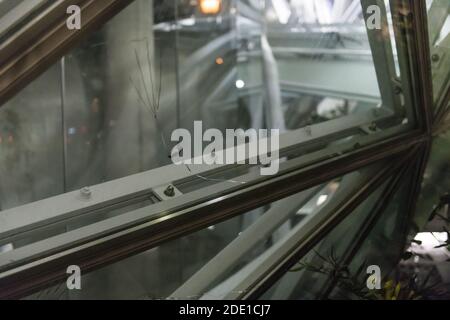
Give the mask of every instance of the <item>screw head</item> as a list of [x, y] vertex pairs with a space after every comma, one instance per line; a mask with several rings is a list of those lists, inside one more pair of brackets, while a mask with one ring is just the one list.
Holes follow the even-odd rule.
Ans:
[[440, 56], [437, 54], [433, 54], [432, 57], [432, 61], [434, 62], [438, 62], [440, 60]]
[[89, 187], [85, 187], [80, 190], [81, 197], [82, 196], [84, 198], [90, 198], [92, 194], [92, 193]]
[[174, 197], [175, 195], [175, 190], [173, 185], [169, 185], [164, 192], [165, 195], [169, 197]]

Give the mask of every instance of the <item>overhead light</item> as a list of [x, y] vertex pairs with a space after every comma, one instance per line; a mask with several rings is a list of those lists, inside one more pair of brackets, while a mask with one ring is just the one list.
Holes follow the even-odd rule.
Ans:
[[223, 58], [221, 57], [217, 57], [215, 61], [217, 65], [222, 65], [224, 62]]
[[242, 80], [237, 80], [236, 83], [236, 87], [239, 89], [241, 89], [245, 87], [245, 82]]
[[215, 15], [219, 13], [221, 9], [222, 5], [222, 1], [220, 0], [199, 0], [199, 8], [201, 13], [207, 15]]

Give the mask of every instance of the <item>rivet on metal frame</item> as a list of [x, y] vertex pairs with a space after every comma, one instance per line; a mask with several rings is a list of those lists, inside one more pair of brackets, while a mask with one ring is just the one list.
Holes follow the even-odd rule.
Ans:
[[174, 197], [175, 195], [175, 190], [173, 185], [169, 185], [164, 192], [165, 195], [169, 197]]
[[80, 193], [83, 199], [87, 199], [86, 200], [91, 198], [92, 194], [92, 192], [89, 187], [85, 187], [80, 190]]

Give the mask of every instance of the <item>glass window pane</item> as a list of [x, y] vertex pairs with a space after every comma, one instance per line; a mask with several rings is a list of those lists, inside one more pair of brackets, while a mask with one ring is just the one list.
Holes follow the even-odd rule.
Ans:
[[[101, 28], [86, 38], [62, 60], [61, 102], [64, 118], [63, 123], [53, 122], [53, 132], [60, 134], [59, 128], [63, 126], [65, 136], [52, 138], [65, 140], [65, 149], [54, 149], [54, 158], [63, 158], [62, 192], [66, 192], [171, 164], [170, 153], [177, 142], [171, 141], [171, 133], [178, 128], [186, 128], [194, 136], [194, 122], [201, 119], [203, 131], [213, 127], [224, 133], [226, 129], [279, 129], [282, 134], [296, 133], [294, 141], [301, 144], [303, 140], [323, 139], [325, 143], [309, 144], [307, 151], [299, 145], [296, 155], [320, 150], [333, 143], [355, 146], [379, 140], [409, 127], [413, 121], [406, 121], [399, 95], [391, 96], [393, 83], [380, 79], [380, 74], [392, 78], [396, 59], [394, 41], [390, 34], [380, 39], [367, 34], [360, 3], [345, 1], [296, 1], [282, 5], [275, 1], [260, 2], [256, 1], [223, 1], [217, 12], [205, 12], [200, 3], [163, 1], [136, 0]], [[43, 188], [40, 194], [44, 197], [55, 194]], [[388, 53], [371, 52], [381, 45]], [[354, 148], [340, 147], [346, 151]], [[306, 128], [305, 132], [295, 129]]]
[[[29, 299], [164, 299], [171, 297], [186, 299], [202, 299], [221, 298], [233, 284], [234, 280], [250, 266], [267, 253], [279, 243], [285, 241], [292, 231], [327, 207], [333, 206], [343, 195], [352, 190], [356, 190], [365, 175], [362, 170], [324, 184], [248, 212], [242, 215], [203, 230], [170, 242], [145, 252], [82, 276], [83, 290], [77, 291], [68, 291], [65, 282], [30, 296]], [[345, 231], [355, 223], [361, 223], [353, 220], [340, 231]], [[205, 275], [207, 280], [203, 279], [200, 284], [195, 281], [201, 274]], [[361, 217], [355, 220], [362, 220], [367, 214], [360, 208]], [[199, 284], [203, 288], [200, 295], [197, 291]], [[230, 248], [235, 248], [232, 255], [230, 257]], [[190, 286], [196, 289], [189, 294]], [[230, 259], [224, 259], [225, 254]], [[220, 267], [216, 264], [220, 260]], [[187, 295], [180, 296], [182, 292]], [[374, 203], [373, 198], [369, 202]]]
[[[427, 224], [429, 219], [433, 213], [434, 209], [438, 208], [442, 198], [450, 191], [450, 171], [448, 166], [450, 158], [450, 136], [448, 132], [435, 137], [431, 148], [430, 155], [424, 174], [422, 187], [420, 196], [418, 201], [415, 219], [415, 225], [417, 226], [417, 230], [422, 230]], [[445, 218], [446, 216], [446, 212], [445, 208], [439, 208], [437, 213]]]
[[[402, 90], [402, 54], [397, 54], [389, 6], [382, 11], [382, 30], [367, 32], [363, 7], [371, 1], [329, 1], [219, 1], [218, 11], [201, 7], [202, 2], [135, 0], [131, 5], [85, 39], [44, 75], [0, 109], [5, 129], [0, 141], [9, 149], [0, 158], [6, 178], [1, 209], [7, 209], [48, 197], [94, 185], [102, 191], [110, 187], [101, 183], [172, 164], [169, 154], [174, 144], [170, 136], [175, 129], [185, 128], [194, 136], [194, 122], [201, 119], [203, 130], [214, 127], [224, 134], [226, 129], [279, 129], [285, 142], [282, 163], [315, 152], [308, 164], [358, 149], [362, 146], [411, 129], [414, 124], [413, 113]], [[17, 241], [0, 245], [10, 251], [124, 213], [160, 202], [153, 192], [154, 186], [148, 186], [145, 194], [141, 189], [131, 203], [114, 199], [117, 211], [107, 207], [95, 208], [86, 215], [69, 212], [74, 216], [39, 221], [43, 225], [14, 236]], [[262, 245], [209, 285], [207, 294], [218, 294], [214, 289], [237, 274], [258, 257], [274, 248], [274, 244], [308, 216], [315, 216], [317, 209], [329, 203], [343, 182], [339, 179], [322, 186], [284, 220], [277, 231], [271, 230]], [[252, 170], [253, 164], [216, 172], [207, 178], [193, 173], [188, 165], [184, 170], [193, 177], [188, 181], [177, 178], [171, 181], [183, 194], [219, 182], [242, 183], [231, 179]], [[283, 204], [277, 203], [247, 215], [239, 227], [242, 231], [264, 212]], [[23, 125], [28, 135], [20, 134], [21, 143], [14, 146], [15, 136], [8, 133], [21, 130]], [[82, 189], [72, 201], [85, 204]], [[162, 288], [156, 295], [170, 293], [169, 288]], [[232, 241], [236, 236], [235, 229], [226, 241]], [[196, 270], [208, 260], [201, 260]], [[8, 179], [15, 182], [6, 186]]]
[[[172, 121], [175, 112], [172, 106], [176, 96], [173, 66], [174, 62], [174, 51], [167, 40], [161, 40], [154, 35], [152, 1], [144, 0], [137, 0], [121, 12], [104, 26], [86, 39], [64, 59], [65, 71], [65, 121], [67, 140], [67, 173], [68, 189], [71, 190], [144, 171], [170, 163], [169, 154], [164, 148], [162, 138], [167, 139], [174, 128]], [[155, 120], [152, 111], [152, 106], [147, 105], [149, 96], [153, 105], [159, 92], [160, 74], [161, 74], [160, 119]], [[161, 124], [162, 133], [157, 131], [156, 121]], [[140, 94], [145, 98], [145, 106], [140, 100]], [[165, 47], [159, 43], [166, 43]]]
[[393, 180], [388, 180], [377, 191], [373, 193], [361, 204], [288, 272], [264, 294], [262, 298], [269, 299], [298, 299], [303, 300], [326, 299], [365, 299], [364, 295], [370, 293], [366, 285], [368, 267], [376, 265], [381, 268], [383, 280], [399, 262], [403, 248], [406, 228], [411, 224], [404, 213], [408, 205], [409, 186], [411, 178], [407, 177], [394, 193], [386, 193], [387, 187], [393, 184]]
[[64, 300], [93, 299], [165, 299], [177, 288], [187, 280], [206, 263], [228, 244], [235, 239], [258, 217], [265, 212], [265, 208], [259, 208], [243, 215], [184, 237], [169, 242], [158, 247], [82, 276], [82, 291], [69, 291], [66, 286], [66, 282], [34, 294], [26, 299], [60, 299]]
[[[335, 212], [338, 204], [344, 198], [357, 191], [364, 178], [366, 170], [362, 170], [291, 196], [273, 203], [265, 209], [265, 213], [257, 220], [234, 241], [220, 252], [200, 270], [178, 289], [172, 293], [171, 297], [182, 298], [188, 295], [194, 295], [201, 299], [226, 299], [235, 298], [238, 290], [245, 290], [242, 284], [247, 279], [264, 271], [260, 270], [274, 263], [271, 259], [272, 255], [277, 256], [277, 251], [286, 246], [292, 245], [298, 235], [305, 235], [312, 231], [307, 227], [312, 223], [318, 222], [317, 229], [325, 220], [326, 212]], [[350, 222], [344, 223], [334, 240], [329, 238], [331, 244], [342, 240], [346, 242], [350, 241], [352, 237], [346, 237], [349, 228], [354, 229], [354, 224], [361, 224], [363, 220], [368, 214], [364, 211], [368, 206], [358, 209], [357, 217]], [[367, 201], [372, 205], [374, 199], [372, 198]]]
[[62, 121], [60, 87], [60, 65], [55, 65], [28, 86], [18, 95], [0, 108], [0, 210], [4, 210], [59, 194], [64, 192], [63, 179], [64, 173], [63, 158]]
[[[274, 124], [290, 130], [356, 113], [374, 109], [381, 103], [380, 93], [369, 43], [360, 4], [356, 8], [348, 1], [301, 1], [287, 2], [267, 1], [265, 6], [255, 7], [242, 6], [241, 13], [237, 20], [240, 45], [238, 49], [238, 75], [254, 93], [257, 89], [263, 103], [279, 110], [272, 111]], [[351, 15], [351, 19], [343, 14], [348, 10], [347, 14]], [[338, 80], [345, 74], [345, 81]], [[248, 10], [253, 11], [253, 16], [249, 15]], [[254, 16], [259, 16], [261, 20], [256, 20]], [[244, 91], [241, 95], [249, 94]]]

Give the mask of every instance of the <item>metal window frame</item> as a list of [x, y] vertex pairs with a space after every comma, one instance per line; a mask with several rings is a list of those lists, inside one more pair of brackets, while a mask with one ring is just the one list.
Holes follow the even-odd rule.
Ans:
[[[134, 0], [55, 0], [55, 2], [0, 44], [0, 107], [33, 80], [65, 54], [75, 43], [107, 21]], [[69, 30], [66, 25], [67, 14], [66, 10], [71, 5], [77, 5], [81, 8], [82, 26], [80, 30]]]
[[[224, 297], [226, 299], [256, 299], [269, 289], [279, 278], [287, 272], [305, 255], [311, 250], [324, 238], [324, 234], [328, 234], [331, 230], [348, 216], [374, 192], [395, 174], [406, 162], [408, 158], [404, 154], [399, 158], [389, 160], [393, 162], [393, 166], [386, 166], [380, 169], [376, 172], [368, 173], [364, 180], [354, 182], [359, 187], [356, 191], [353, 186], [348, 186], [350, 193], [343, 189], [337, 200], [334, 196], [332, 201], [313, 216], [293, 228], [288, 236], [260, 256], [261, 261], [246, 272], [246, 275], [242, 277]], [[367, 170], [377, 170], [373, 168], [364, 168]]]
[[[432, 97], [432, 87], [430, 57], [428, 46], [428, 40], [426, 8], [424, 1], [408, 1], [391, 2], [393, 9], [395, 4], [404, 6], [410, 10], [405, 17], [398, 16], [395, 18], [397, 39], [399, 47], [405, 45], [412, 54], [409, 65], [416, 59], [422, 63], [416, 69], [410, 68], [411, 72], [423, 72], [423, 83], [419, 84], [416, 80], [420, 79], [419, 74], [412, 74], [410, 92], [414, 93], [413, 98], [420, 102], [418, 113], [425, 139], [411, 154], [409, 160], [403, 164], [410, 163], [411, 159], [418, 159], [413, 175], [413, 183], [409, 192], [409, 202], [407, 208], [408, 216], [403, 230], [404, 246], [406, 246], [408, 233], [411, 228], [411, 222], [414, 215], [416, 199], [420, 190], [420, 186], [430, 151], [431, 137], [431, 131], [433, 126], [432, 119], [433, 108]], [[303, 250], [303, 245], [307, 245], [309, 241], [299, 242], [291, 246], [282, 246], [281, 250], [285, 252], [275, 252], [267, 257], [265, 261], [260, 263], [257, 269], [253, 270], [248, 276], [241, 280], [225, 298], [230, 299], [254, 299], [259, 297], [302, 257], [328, 233], [324, 231], [316, 241], [311, 241], [310, 246]], [[397, 35], [405, 30], [399, 30], [399, 18], [408, 20], [413, 23], [415, 32], [403, 39]], [[367, 234], [373, 226], [373, 221], [360, 236], [359, 242], [350, 254], [349, 259], [359, 247]], [[336, 285], [331, 283], [330, 287], [326, 288], [325, 295]], [[278, 260], [273, 260], [273, 256], [278, 256]], [[402, 73], [406, 71], [403, 64]]]
[[[411, 83], [412, 88], [408, 88], [413, 95], [413, 99], [419, 102], [418, 114], [421, 127], [424, 133], [424, 141], [403, 160], [408, 159], [404, 164], [410, 163], [411, 159], [418, 159], [416, 168], [413, 174], [413, 183], [409, 192], [408, 215], [404, 228], [404, 246], [406, 246], [408, 233], [411, 228], [411, 221], [414, 215], [416, 199], [420, 191], [420, 186], [430, 151], [432, 123], [433, 106], [432, 99], [432, 81], [431, 76], [430, 53], [428, 46], [428, 29], [425, 1], [409, 1], [390, 2], [393, 9], [395, 4], [408, 8], [407, 15], [394, 17], [394, 23], [396, 27], [396, 35], [399, 46], [406, 46], [412, 54], [408, 62], [411, 73]], [[293, 246], [280, 246], [281, 252], [276, 252], [266, 257], [266, 261], [260, 263], [257, 269], [253, 270], [248, 276], [241, 280], [226, 297], [226, 299], [254, 299], [259, 297], [300, 259], [330, 231], [323, 232], [315, 241], [293, 242]], [[414, 27], [410, 30], [416, 30], [416, 32], [409, 33], [406, 38], [398, 37], [406, 30], [399, 30], [405, 21], [410, 21]], [[373, 222], [361, 236], [359, 246], [364, 239], [364, 235], [372, 228]], [[418, 68], [412, 68], [413, 61], [420, 62]], [[418, 83], [419, 75], [422, 71], [423, 83]], [[403, 64], [402, 73], [406, 71]], [[352, 251], [358, 250], [356, 246]], [[277, 255], [278, 259], [272, 258]], [[306, 245], [306, 250], [302, 247]]]
[[[66, 277], [65, 266], [74, 263], [80, 265], [84, 271], [88, 272], [159, 245], [164, 242], [198, 230], [274, 201], [278, 200], [363, 167], [391, 157], [399, 159], [373, 177], [370, 184], [341, 207], [339, 212], [331, 217], [309, 241], [303, 243], [301, 247], [303, 251], [290, 252], [289, 257], [279, 255], [280, 259], [276, 259], [276, 272], [264, 272], [251, 280], [236, 298], [252, 298], [257, 296], [272, 283], [300, 257], [310, 245], [321, 238], [379, 183], [411, 154], [416, 154], [424, 149], [416, 146], [429, 148], [432, 110], [431, 84], [430, 65], [426, 19], [423, 0], [393, 0], [395, 4], [400, 4], [408, 8], [408, 15], [398, 17], [413, 22], [414, 28], [402, 30], [399, 37], [410, 55], [404, 67], [407, 89], [414, 94], [411, 104], [417, 116], [419, 127], [403, 134], [396, 132], [394, 136], [343, 154], [331, 152], [319, 160], [316, 153], [307, 163], [308, 156], [286, 162], [280, 175], [261, 181], [251, 174], [246, 177], [251, 183], [232, 188], [226, 183], [219, 183], [211, 187], [200, 189], [175, 199], [163, 202], [158, 209], [158, 204], [117, 217], [113, 220], [105, 221], [49, 239], [52, 245], [39, 243], [11, 255], [18, 254], [20, 263], [2, 260], [0, 275], [0, 298], [13, 298], [22, 297], [62, 280]], [[38, 249], [45, 253], [45, 257], [33, 259], [33, 249]], [[420, 186], [421, 170], [417, 176], [417, 186]], [[423, 157], [422, 170], [430, 149]], [[103, 233], [98, 234], [98, 227], [104, 225]], [[204, 197], [205, 193], [213, 192], [210, 199]], [[85, 239], [80, 241], [80, 233], [84, 233]], [[117, 221], [115, 227], [109, 224]], [[128, 220], [132, 215], [136, 215], [132, 220]], [[0, 104], [2, 95], [0, 85]], [[410, 208], [414, 207], [413, 200]]]
[[[274, 265], [267, 262], [281, 247], [288, 246], [289, 236], [282, 239], [277, 248], [271, 247], [259, 257], [258, 269], [253, 262], [241, 269], [237, 274], [232, 276], [235, 280], [227, 280], [211, 290], [210, 286], [218, 281], [223, 280], [223, 276], [241, 260], [258, 242], [262, 241], [271, 235], [276, 227], [285, 222], [292, 214], [292, 209], [296, 210], [319, 190], [313, 188], [279, 202], [239, 236], [191, 277], [169, 297], [177, 299], [196, 298], [204, 299], [217, 298], [213, 293], [222, 287], [230, 287], [229, 292], [221, 292], [220, 298], [237, 298], [240, 294], [246, 295], [251, 293], [247, 290], [242, 290], [250, 274], [268, 272], [278, 267], [277, 261]], [[350, 261], [360, 247], [375, 223], [389, 202], [401, 179], [411, 166], [411, 162], [405, 163], [406, 158], [401, 161], [406, 165], [401, 167], [398, 175], [390, 175], [381, 182], [387, 185], [379, 194], [375, 207], [362, 224], [362, 229], [357, 232], [345, 255], [343, 259], [343, 266]], [[302, 221], [303, 225], [296, 227], [298, 231], [292, 232], [291, 237], [298, 235], [306, 237], [312, 230], [319, 229], [324, 223], [328, 217], [313, 221], [326, 212], [325, 216], [331, 215], [338, 210], [343, 197], [360, 191], [359, 186], [355, 187], [356, 179], [345, 175], [335, 200], [335, 194], [327, 205], [315, 213], [311, 213], [307, 221]], [[303, 239], [290, 246], [288, 250], [294, 250], [308, 242]], [[323, 291], [327, 292], [333, 288], [336, 283], [330, 278]], [[310, 239], [310, 248], [322, 240], [318, 238], [314, 240]], [[362, 170], [375, 170], [371, 167]], [[358, 181], [364, 185], [367, 181]], [[375, 167], [383, 164], [376, 163]], [[340, 218], [345, 219], [345, 215]], [[313, 227], [309, 226], [313, 222]]]
[[[91, 187], [92, 198], [87, 201], [81, 197], [79, 191], [70, 192], [18, 207], [3, 211], [0, 215], [0, 244], [10, 242], [14, 236], [38, 228], [65, 222], [69, 219], [88, 216], [102, 210], [110, 210], [140, 196], [154, 194], [156, 189], [170, 185], [181, 185], [201, 175], [206, 177], [225, 170], [229, 171], [236, 170], [241, 165], [191, 165], [188, 171], [185, 166], [169, 165]], [[388, 111], [381, 109], [377, 109], [377, 117], [370, 112], [366, 114], [345, 117], [318, 124], [309, 128], [303, 128], [280, 135], [280, 157], [298, 151], [303, 152], [318, 146], [319, 150], [303, 155], [299, 161], [298, 166], [306, 167], [318, 161], [323, 161], [384, 140], [394, 135], [411, 130], [414, 127], [408, 124], [395, 126], [384, 130], [371, 131], [367, 128], [374, 123], [381, 126], [397, 118]], [[349, 140], [334, 146], [330, 146], [325, 150], [321, 150], [321, 146], [350, 136]], [[347, 128], [339, 130], [339, 134], [336, 133], [336, 128]], [[351, 138], [352, 134], [357, 137]], [[232, 182], [229, 186], [234, 186]]]
[[[420, 162], [420, 158], [415, 161], [409, 161], [401, 168], [399, 173], [393, 176], [379, 198], [377, 202], [372, 208], [370, 213], [363, 223], [361, 228], [356, 233], [353, 238], [340, 261], [341, 265], [349, 265], [353, 259], [361, 249], [372, 231], [393, 199], [396, 193], [402, 185], [408, 178], [412, 180], [416, 179], [416, 177], [407, 177], [414, 165]], [[328, 277], [319, 294], [321, 299], [327, 299], [334, 289], [338, 284], [338, 280], [331, 277]], [[408, 210], [408, 204], [404, 204], [402, 209]], [[409, 195], [413, 194], [410, 190], [406, 190]], [[405, 225], [409, 223], [409, 219], [406, 219]], [[414, 188], [414, 186], [409, 186], [410, 188]], [[399, 256], [403, 253], [399, 252]]]
[[[46, 287], [50, 284], [64, 279], [66, 266], [74, 263], [80, 266], [85, 273], [157, 246], [167, 241], [207, 227], [261, 206], [286, 197], [303, 190], [389, 157], [402, 154], [422, 142], [423, 136], [417, 130], [380, 143], [376, 147], [372, 146], [304, 168], [301, 164], [298, 168], [299, 158], [283, 164], [282, 175], [273, 177], [261, 182], [230, 188], [229, 182], [219, 183], [170, 200], [141, 209], [51, 238], [26, 247], [2, 254], [0, 258], [0, 298], [17, 298]], [[258, 174], [252, 173], [245, 179], [249, 181], [254, 180]], [[36, 260], [38, 253], [42, 257]]]

